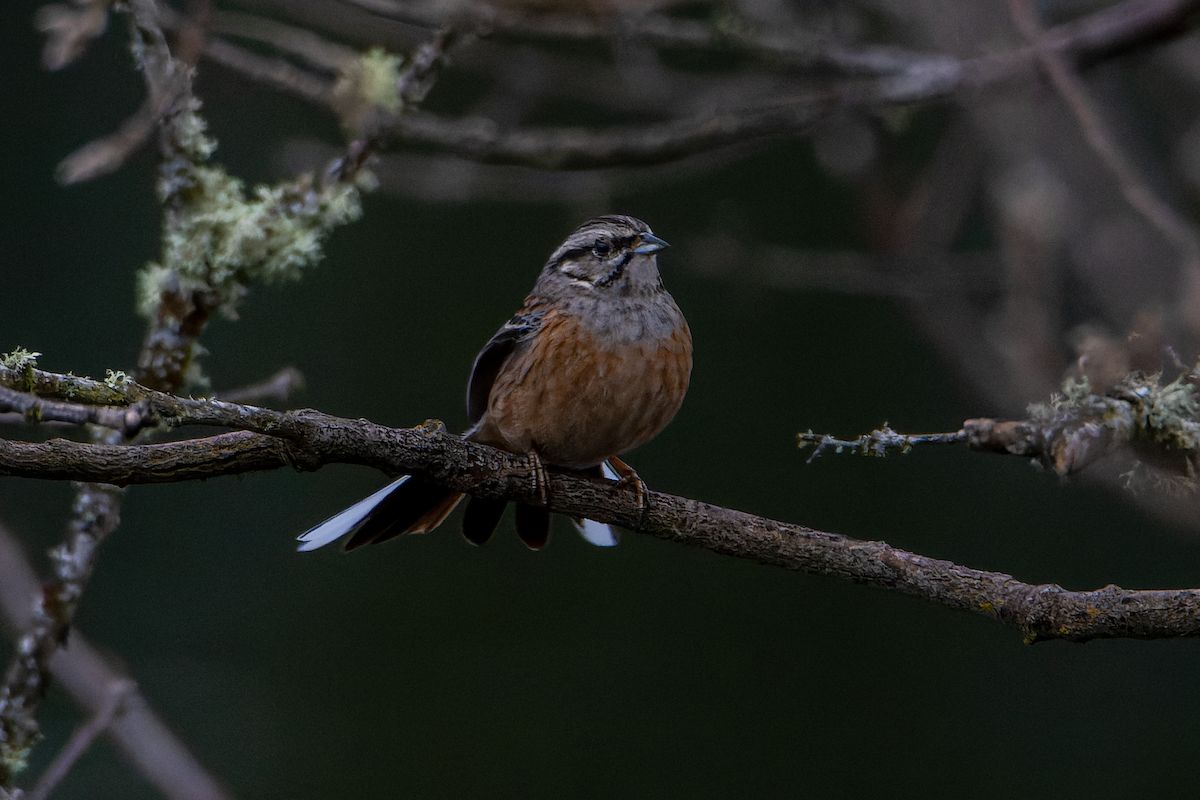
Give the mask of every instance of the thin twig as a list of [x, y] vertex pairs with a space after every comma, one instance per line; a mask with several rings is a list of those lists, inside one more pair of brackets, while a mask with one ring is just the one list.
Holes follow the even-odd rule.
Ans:
[[[112, 721], [108, 734], [122, 754], [168, 800], [232, 800], [232, 795], [199, 763], [135, 688], [126, 698], [124, 714]], [[106, 661], [78, 629], [70, 632], [70, 647], [56, 651], [50, 662], [50, 670], [56, 682], [86, 714], [97, 715], [111, 697], [109, 687], [129, 679]], [[0, 524], [0, 617], [11, 634], [29, 628], [33, 611], [30, 599], [40, 593], [40, 582], [15, 537], [4, 525]]]
[[219, 398], [227, 402], [240, 404], [255, 403], [267, 400], [286, 401], [292, 393], [303, 389], [305, 384], [303, 374], [295, 367], [287, 366], [265, 381], [236, 389], [221, 392]]
[[[493, 4], [468, 6], [394, 0], [343, 0], [380, 16], [432, 29], [454, 22], [483, 29], [495, 34], [542, 38], [559, 41], [625, 38], [663, 47], [740, 51], [804, 66], [836, 69], [851, 75], [889, 76], [907, 72], [928, 59], [930, 54], [907, 51], [900, 48], [864, 46], [849, 48], [802, 28], [780, 27], [756, 28], [740, 19], [732, 25], [724, 17], [716, 24], [655, 13], [618, 15], [538, 14], [509, 13]], [[1056, 48], [1074, 55], [1121, 51], [1184, 24], [1187, 16], [1198, 8], [1194, 0], [1128, 0], [1056, 28], [1051, 40]], [[458, 17], [447, 17], [446, 8], [450, 7]], [[996, 64], [1010, 59], [994, 58]]]
[[[278, 21], [241, 12], [221, 11], [213, 15], [212, 32], [220, 34], [231, 35], [269, 44], [282, 52], [298, 56], [312, 66], [336, 74], [359, 57], [359, 53], [352, 47], [331, 41], [306, 28], [289, 25]], [[168, 27], [183, 25], [183, 15], [175, 15], [175, 19], [170, 19]]]
[[77, 728], [63, 747], [43, 773], [33, 788], [26, 793], [26, 800], [45, 800], [100, 735], [107, 731], [114, 721], [124, 713], [126, 700], [136, 691], [136, 683], [122, 678], [109, 686], [107, 699], [103, 707], [91, 718]]
[[900, 434], [885, 424], [883, 427], [862, 435], [855, 440], [841, 440], [827, 434], [816, 434], [810, 431], [798, 435], [800, 447], [813, 446], [814, 450], [806, 463], [811, 463], [826, 450], [832, 448], [839, 453], [844, 449], [863, 455], [884, 457], [889, 449], [897, 449], [904, 453], [908, 452], [914, 445], [930, 443], [945, 444], [959, 443], [967, 440], [967, 435], [965, 431], [930, 434]]
[[120, 431], [134, 433], [140, 428], [142, 416], [131, 409], [117, 409], [106, 407], [67, 403], [41, 399], [34, 395], [0, 386], [0, 411], [21, 413], [28, 424], [35, 424], [50, 421], [63, 422], [75, 425], [93, 424]]
[[157, 8], [151, 0], [130, 0], [135, 40], [145, 35], [148, 40], [135, 50], [142, 58], [147, 97], [139, 109], [113, 133], [90, 142], [64, 159], [57, 168], [57, 177], [64, 184], [80, 183], [114, 171], [146, 142], [158, 123], [190, 90], [190, 71], [171, 58], [157, 21]]
[[76, 61], [86, 50], [91, 42], [103, 34], [107, 26], [111, 0], [77, 0], [70, 6], [54, 4], [40, 7], [34, 15], [34, 28], [47, 36], [42, 55], [42, 65], [49, 70], [58, 70]]
[[1038, 61], [1075, 116], [1088, 143], [1115, 177], [1126, 200], [1137, 211], [1176, 248], [1188, 269], [1200, 267], [1200, 238], [1195, 227], [1169, 204], [1162, 200], [1134, 166], [1105, 122], [1098, 106], [1075, 70], [1048, 38], [1031, 0], [1008, 0], [1010, 15], [1020, 31], [1034, 46]]
[[253, 80], [297, 96], [311, 103], [327, 107], [332, 105], [334, 81], [330, 78], [312, 73], [283, 59], [261, 55], [219, 37], [208, 37], [203, 55], [216, 63], [236, 71]]
[[[448, 118], [426, 112], [393, 114], [374, 135], [434, 146], [459, 156], [484, 163], [526, 165], [544, 169], [590, 169], [663, 163], [737, 143], [799, 134], [836, 109], [848, 107], [872, 108], [939, 101], [963, 91], [976, 91], [1014, 78], [1039, 58], [1033, 46], [1001, 54], [961, 60], [938, 54], [906, 53], [894, 48], [866, 48], [856, 51], [837, 44], [811, 60], [816, 64], [840, 63], [847, 71], [875, 75], [874, 79], [850, 79], [823, 90], [743, 108], [727, 108], [662, 122], [595, 131], [577, 128], [503, 128], [485, 117]], [[1042, 49], [1079, 62], [1094, 63], [1152, 39], [1179, 35], [1200, 6], [1200, 0], [1130, 0], [1052, 29], [1040, 40]], [[331, 97], [321, 79], [293, 67], [244, 51], [232, 58], [232, 46], [225, 42], [214, 57], [252, 77], [332, 108]], [[371, 1], [377, 12], [390, 3]]]
[[399, 116], [390, 125], [391, 132], [410, 142], [433, 145], [467, 159], [493, 164], [516, 164], [556, 170], [594, 169], [621, 166], [659, 164], [741, 142], [803, 132], [839, 104], [839, 99], [830, 93], [811, 93], [787, 102], [774, 102], [761, 106], [704, 113], [668, 122], [595, 131], [579, 128], [526, 128], [503, 130], [484, 117], [450, 118], [424, 111]]

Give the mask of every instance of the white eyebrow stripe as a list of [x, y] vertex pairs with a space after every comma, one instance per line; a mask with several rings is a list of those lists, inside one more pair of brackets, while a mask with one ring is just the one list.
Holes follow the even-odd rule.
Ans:
[[590, 288], [595, 289], [595, 281], [582, 277], [577, 273], [568, 268], [568, 266], [576, 266], [578, 262], [572, 261], [563, 261], [557, 268], [559, 272], [570, 279], [572, 283]]

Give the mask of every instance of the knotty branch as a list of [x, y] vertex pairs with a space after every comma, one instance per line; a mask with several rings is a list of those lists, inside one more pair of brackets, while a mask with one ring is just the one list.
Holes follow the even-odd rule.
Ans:
[[[529, 459], [461, 439], [435, 420], [410, 429], [393, 429], [363, 420], [344, 419], [312, 410], [284, 412], [225, 402], [179, 398], [125, 382], [99, 390], [97, 382], [33, 370], [0, 370], [0, 385], [40, 388], [48, 394], [84, 396], [89, 386], [105, 397], [127, 425], [132, 412], [140, 426], [212, 425], [235, 429], [207, 437], [152, 444], [100, 445], [58, 439], [37, 443], [0, 440], [0, 474], [30, 478], [102, 482], [120, 485], [175, 482], [289, 467], [307, 472], [333, 462], [371, 466], [389, 474], [416, 472], [444, 485], [483, 497], [541, 503]], [[670, 541], [799, 571], [829, 575], [925, 598], [939, 604], [980, 613], [1022, 630], [1028, 642], [1058, 638], [1081, 642], [1096, 638], [1157, 638], [1200, 635], [1200, 589], [1128, 591], [1112, 585], [1090, 592], [1073, 592], [1054, 584], [1028, 585], [1007, 574], [979, 570], [893, 548], [884, 542], [860, 540], [653, 491], [648, 492], [644, 510], [639, 510], [633, 490], [608, 481], [583, 478], [569, 472], [551, 471], [547, 505], [553, 512], [605, 522]]]

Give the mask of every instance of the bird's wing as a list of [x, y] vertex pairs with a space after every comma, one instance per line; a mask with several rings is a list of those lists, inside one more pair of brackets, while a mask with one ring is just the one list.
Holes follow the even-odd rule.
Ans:
[[487, 410], [489, 396], [493, 385], [505, 362], [513, 351], [517, 343], [532, 336], [541, 324], [541, 311], [523, 309], [499, 329], [478, 354], [474, 362], [467, 389], [467, 405], [469, 425], [475, 426]]

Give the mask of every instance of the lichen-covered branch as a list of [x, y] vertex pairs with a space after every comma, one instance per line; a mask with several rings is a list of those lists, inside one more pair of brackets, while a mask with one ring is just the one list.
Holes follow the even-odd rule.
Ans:
[[[11, 789], [15, 775], [25, 768], [29, 751], [40, 737], [35, 713], [45, 695], [52, 655], [66, 642], [78, 603], [93, 571], [100, 545], [119, 525], [121, 489], [103, 482], [78, 486], [65, 542], [51, 551], [55, 579], [45, 585], [34, 605], [30, 627], [20, 639], [0, 690], [0, 786]], [[128, 5], [133, 41], [132, 51], [145, 79], [148, 97], [140, 114], [153, 123], [163, 120], [163, 140], [174, 142], [180, 152], [205, 158], [213, 147], [203, 135], [203, 125], [195, 115], [197, 104], [191, 94], [191, 70], [173, 57], [158, 21], [158, 9], [154, 0], [130, 0]], [[123, 431], [95, 427], [94, 440], [110, 444], [125, 440]], [[13, 365], [28, 379], [33, 367], [33, 354], [28, 354]], [[182, 389], [182, 383], [163, 383], [158, 375], [147, 375], [162, 388]], [[142, 361], [152, 341], [163, 341], [151, 331]], [[119, 163], [125, 157], [122, 151], [108, 154]], [[94, 173], [102, 159], [87, 167]], [[31, 406], [26, 413], [38, 410]]]
[[1192, 483], [1200, 453], [1200, 403], [1195, 396], [1195, 369], [1163, 384], [1161, 376], [1133, 373], [1101, 395], [1092, 393], [1086, 380], [1067, 379], [1064, 394], [1053, 396], [1051, 403], [1031, 405], [1029, 419], [1010, 421], [982, 418], [966, 420], [958, 432], [914, 435], [899, 433], [886, 426], [849, 441], [809, 431], [799, 435], [800, 447], [815, 446], [810, 462], [827, 449], [884, 457], [890, 448], [906, 452], [916, 444], [966, 442], [971, 449], [1032, 458], [1062, 476], [1073, 474], [1117, 451], [1130, 451], [1139, 463], [1182, 482]]
[[813, 446], [814, 450], [808, 460], [810, 464], [827, 449], [833, 449], [840, 454], [845, 448], [862, 455], [884, 456], [889, 449], [897, 449], [904, 453], [909, 451], [914, 445], [930, 443], [948, 444], [966, 440], [966, 433], [962, 431], [951, 433], [925, 434], [902, 434], [895, 431], [885, 424], [882, 428], [864, 434], [853, 440], [842, 440], [827, 434], [815, 434], [811, 430], [798, 435], [800, 447]]
[[[678, 543], [800, 571], [831, 575], [925, 598], [947, 606], [981, 613], [1023, 630], [1028, 641], [1057, 638], [1079, 641], [1105, 637], [1154, 638], [1200, 635], [1200, 590], [1130, 591], [1111, 586], [1092, 592], [1072, 592], [1054, 584], [1028, 585], [1006, 574], [979, 570], [907, 552], [878, 541], [864, 541], [656, 492], [647, 493], [645, 512], [639, 510], [634, 492], [617, 484], [556, 471], [550, 477], [547, 507], [568, 516], [591, 518]], [[0, 441], [0, 474], [31, 478], [100, 481], [119, 485], [173, 482], [287, 467], [307, 471], [331, 463], [365, 464], [390, 474], [417, 472], [449, 487], [486, 497], [541, 504], [541, 492], [528, 459], [461, 439], [434, 421], [412, 429], [392, 429], [366, 421], [338, 418], [315, 411], [276, 412], [232, 404], [174, 398], [146, 393], [138, 400], [178, 425], [196, 423], [241, 428], [235, 432], [171, 443], [111, 446], [56, 440], [38, 443]]]
[[135, 433], [141, 421], [141, 415], [130, 409], [115, 409], [107, 407], [68, 403], [45, 400], [34, 395], [0, 386], [0, 411], [17, 412], [23, 415], [27, 423], [33, 424], [52, 421], [69, 423], [75, 425], [93, 424], [131, 434]]
[[[204, 382], [193, 360], [198, 338], [216, 311], [231, 316], [252, 283], [293, 279], [321, 259], [323, 239], [334, 228], [359, 217], [359, 182], [369, 180], [358, 163], [316, 186], [311, 176], [247, 193], [240, 181], [207, 162], [216, 145], [207, 135], [191, 86], [192, 68], [172, 53], [160, 24], [160, 9], [155, 0], [129, 0], [124, 6], [131, 18], [132, 52], [147, 86], [147, 101], [135, 119], [139, 136], [157, 125], [163, 157], [159, 186], [166, 207], [161, 262], [148, 265], [139, 275], [139, 310], [150, 320], [135, 374], [142, 385], [174, 393]], [[75, 609], [94, 567], [101, 544], [119, 524], [121, 490], [102, 480], [79, 486], [66, 541], [51, 552], [56, 578], [46, 585], [0, 689], [0, 786], [9, 787], [39, 735], [35, 712], [45, 693], [51, 657], [67, 639]], [[136, 408], [114, 413], [83, 408], [96, 393], [119, 392], [124, 376], [114, 376], [103, 386], [67, 380], [65, 385], [78, 394], [52, 401], [19, 398], [8, 392], [0, 393], [0, 409], [21, 411], [27, 418], [96, 423], [92, 437], [101, 446], [115, 446], [130, 440], [149, 423]], [[76, 177], [98, 174], [123, 162], [132, 139], [115, 148], [109, 138], [67, 160], [66, 165]], [[9, 388], [34, 388], [32, 357], [11, 365], [27, 385]]]
[[1019, 421], [1001, 421], [985, 418], [967, 420], [962, 427], [971, 448], [1034, 458], [1060, 475], [1074, 474], [1118, 450], [1129, 450], [1138, 462], [1159, 472], [1190, 483], [1194, 477], [1196, 460], [1200, 457], [1200, 411], [1190, 373], [1163, 385], [1158, 376], [1132, 375], [1102, 395], [1088, 393], [1086, 384], [1068, 384], [1068, 393], [1050, 404], [1031, 407], [1031, 418]]

